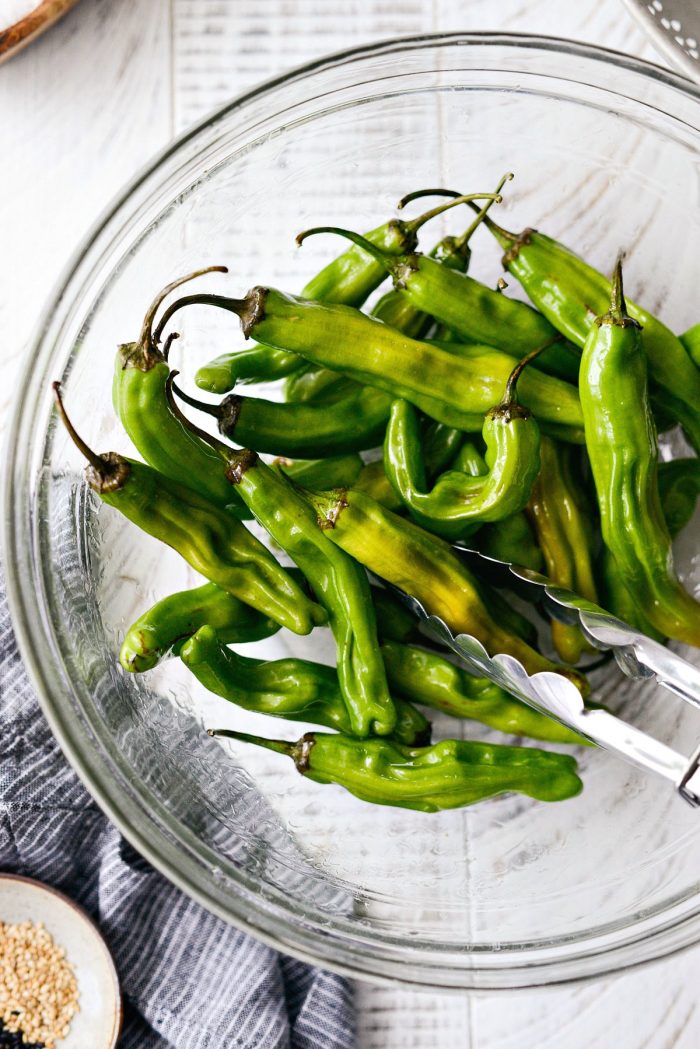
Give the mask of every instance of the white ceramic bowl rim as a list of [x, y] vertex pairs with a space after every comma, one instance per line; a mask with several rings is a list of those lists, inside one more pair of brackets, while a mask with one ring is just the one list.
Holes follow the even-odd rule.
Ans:
[[[210, 870], [216, 861], [188, 830], [175, 823], [164, 809], [156, 812], [157, 822], [136, 789], [128, 791], [104, 772], [115, 757], [98, 742], [87, 723], [78, 724], [60, 698], [60, 688], [49, 670], [55, 655], [45, 608], [35, 608], [27, 579], [40, 588], [30, 536], [29, 506], [20, 502], [29, 488], [27, 458], [18, 451], [26, 447], [32, 424], [19, 400], [8, 434], [3, 506], [6, 569], [9, 602], [19, 645], [45, 714], [67, 758], [97, 802], [135, 848], [176, 885], [210, 911], [287, 953], [350, 975], [377, 980], [398, 980], [437, 987], [510, 988], [586, 979], [655, 959], [700, 941], [700, 900], [680, 900], [661, 914], [647, 916], [630, 927], [597, 929], [592, 936], [490, 952], [466, 946], [461, 950], [423, 943], [414, 950], [406, 943], [373, 933], [362, 939], [356, 927], [344, 929], [339, 921], [331, 931], [326, 923], [285, 907], [283, 901], [266, 898], [252, 879], [241, 873], [234, 893], [211, 877]], [[517, 34], [457, 33], [402, 38], [338, 53], [273, 79], [240, 96], [175, 140], [145, 167], [106, 210], [71, 259], [41, 315], [28, 354], [28, 365], [19, 387], [30, 400], [47, 369], [61, 314], [65, 316], [111, 241], [133, 217], [163, 165], [195, 143], [200, 133], [218, 120], [313, 73], [345, 66], [372, 56], [444, 46], [504, 47], [577, 57], [599, 66], [621, 69], [671, 89], [691, 103], [700, 103], [700, 87], [661, 67], [618, 52], [561, 39]]]

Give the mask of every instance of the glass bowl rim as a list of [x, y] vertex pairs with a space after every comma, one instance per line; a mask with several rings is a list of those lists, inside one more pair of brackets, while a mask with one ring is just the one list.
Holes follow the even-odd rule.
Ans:
[[[93, 798], [130, 843], [169, 880], [211, 912], [281, 951], [347, 975], [384, 982], [400, 982], [442, 990], [465, 989], [491, 990], [536, 987], [547, 984], [577, 982], [650, 962], [700, 941], [700, 895], [694, 911], [672, 918], [672, 907], [661, 910], [668, 920], [651, 929], [639, 921], [611, 945], [605, 943], [608, 928], [592, 930], [594, 935], [566, 938], [491, 952], [498, 964], [487, 965], [487, 951], [449, 947], [446, 951], [379, 937], [368, 940], [338, 928], [336, 938], [329, 936], [328, 923], [313, 923], [271, 902], [234, 877], [236, 892], [224, 891], [203, 876], [201, 857], [184, 853], [181, 828], [166, 815], [159, 825], [148, 824], [149, 814], [136, 798], [107, 789], [103, 783], [104, 760], [81, 724], [79, 733], [54, 694], [60, 692], [45, 668], [53, 653], [47, 636], [36, 633], [36, 611], [25, 591], [26, 582], [37, 583], [32, 547], [22, 526], [31, 515], [30, 501], [19, 503], [15, 496], [28, 494], [26, 463], [16, 457], [28, 397], [21, 396], [15, 406], [7, 435], [3, 493], [4, 564], [11, 617], [21, 654], [44, 713], [63, 752]], [[311, 76], [385, 54], [459, 45], [499, 46], [578, 57], [640, 75], [700, 102], [700, 86], [659, 65], [606, 48], [551, 36], [492, 32], [452, 32], [400, 37], [348, 49], [311, 61], [243, 92], [169, 142], [127, 183], [92, 226], [62, 272], [36, 323], [19, 389], [30, 390], [32, 374], [51, 359], [50, 328], [60, 304], [70, 300], [70, 289], [105, 240], [118, 238], [124, 227], [110, 228], [140, 188], [155, 178], [167, 162], [219, 121], [251, 102]]]

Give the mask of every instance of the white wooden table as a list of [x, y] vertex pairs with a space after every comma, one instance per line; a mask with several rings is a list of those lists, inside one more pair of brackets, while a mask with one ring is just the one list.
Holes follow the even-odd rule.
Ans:
[[[0, 69], [0, 427], [15, 395], [14, 383], [37, 312], [59, 272], [91, 223], [123, 183], [176, 133], [253, 83], [327, 52], [393, 36], [440, 30], [509, 30], [556, 35], [591, 41], [661, 62], [619, 0], [441, 0], [347, 0], [343, 5], [317, 0], [84, 0], [53, 31]], [[700, 949], [641, 971], [579, 987], [489, 996], [443, 995], [357, 984], [361, 1049], [689, 1049], [700, 1046], [700, 1013], [694, 971], [700, 960]]]

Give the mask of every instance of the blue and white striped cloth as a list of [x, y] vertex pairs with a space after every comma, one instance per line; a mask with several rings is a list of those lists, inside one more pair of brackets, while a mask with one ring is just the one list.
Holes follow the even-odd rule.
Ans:
[[60, 889], [81, 904], [99, 924], [112, 952], [119, 972], [126, 1013], [119, 1049], [354, 1049], [354, 1018], [350, 986], [343, 979], [282, 955], [222, 922], [182, 894], [148, 864], [104, 817], [63, 757], [42, 714], [17, 651], [4, 593], [0, 590], [0, 870], [34, 877]]

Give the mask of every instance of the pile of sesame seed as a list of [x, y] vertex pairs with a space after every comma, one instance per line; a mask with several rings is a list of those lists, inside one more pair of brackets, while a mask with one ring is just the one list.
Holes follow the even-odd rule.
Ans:
[[9, 1033], [22, 1032], [24, 1043], [40, 1043], [48, 1049], [54, 1049], [56, 1040], [67, 1035], [72, 1017], [78, 1010], [78, 988], [72, 967], [66, 958], [64, 949], [58, 946], [41, 922], [35, 924], [29, 921], [18, 924], [10, 924], [0, 921], [0, 1026]]

